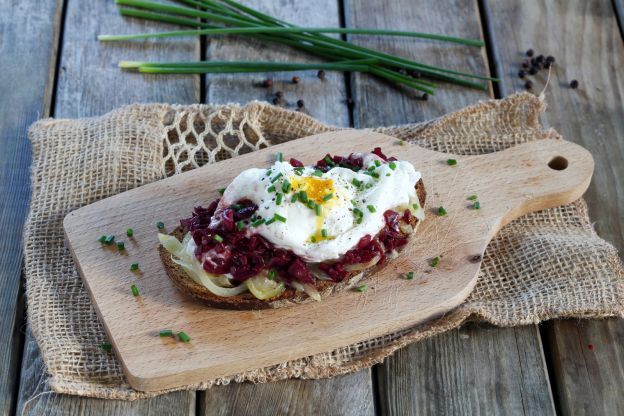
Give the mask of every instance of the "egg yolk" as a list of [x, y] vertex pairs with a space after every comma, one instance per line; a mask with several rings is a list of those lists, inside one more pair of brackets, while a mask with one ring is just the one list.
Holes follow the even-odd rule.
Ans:
[[318, 242], [332, 238], [332, 236], [327, 235], [323, 237], [323, 225], [325, 217], [329, 207], [332, 205], [332, 200], [333, 198], [327, 201], [323, 199], [328, 195], [334, 195], [335, 191], [332, 179], [328, 179], [316, 177], [294, 177], [289, 179], [293, 190], [297, 192], [303, 191], [307, 194], [308, 200], [312, 200], [322, 207], [321, 215], [316, 217], [316, 228], [315, 233], [311, 236], [309, 241], [314, 242]]

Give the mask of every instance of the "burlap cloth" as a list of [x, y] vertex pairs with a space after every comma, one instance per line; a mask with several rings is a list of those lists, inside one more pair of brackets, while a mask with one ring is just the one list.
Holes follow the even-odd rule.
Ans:
[[[49, 374], [46, 385], [53, 391], [105, 398], [134, 399], [155, 395], [135, 391], [126, 383], [118, 359], [97, 347], [106, 337], [64, 242], [62, 220], [70, 211], [120, 192], [187, 170], [274, 144], [333, 129], [301, 113], [289, 111], [255, 101], [245, 106], [177, 106], [157, 104], [127, 106], [100, 117], [75, 120], [41, 120], [30, 129], [33, 153], [31, 208], [25, 230], [25, 265], [28, 320]], [[597, 236], [589, 220], [585, 201], [579, 200], [573, 204], [528, 215], [507, 225], [488, 247], [475, 289], [464, 304], [442, 318], [427, 324], [325, 353], [190, 386], [184, 389], [204, 389], [214, 385], [245, 381], [266, 382], [288, 378], [323, 378], [351, 372], [375, 364], [405, 345], [457, 327], [468, 319], [506, 326], [529, 324], [552, 318], [621, 316], [624, 310], [623, 270], [615, 248]], [[519, 143], [560, 136], [554, 131], [541, 129], [538, 114], [546, 108], [540, 98], [527, 94], [518, 94], [504, 100], [483, 102], [430, 122], [374, 129], [423, 147], [463, 154], [478, 154], [499, 151]]]

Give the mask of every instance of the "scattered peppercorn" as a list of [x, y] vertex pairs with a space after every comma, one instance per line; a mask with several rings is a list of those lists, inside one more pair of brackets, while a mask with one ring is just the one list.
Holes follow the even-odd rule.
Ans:
[[299, 108], [303, 108], [304, 106], [304, 101], [301, 99], [297, 101], [297, 107]]
[[267, 78], [269, 79], [265, 79], [262, 83], [262, 86], [266, 88], [268, 88], [272, 86], [273, 84], [273, 80], [271, 78]]
[[535, 75], [538, 71], [538, 68], [536, 66], [532, 66], [529, 70], [529, 74], [531, 75]]
[[525, 83], [525, 89], [530, 90], [531, 90], [533, 86], [533, 82], [529, 80], [528, 79]]
[[277, 91], [275, 94], [276, 97], [278, 98], [282, 98], [283, 96], [283, 92], [281, 91]]
[[546, 57], [546, 62], [551, 64], [555, 63], [555, 58], [552, 56], [550, 55]]
[[521, 68], [528, 69], [530, 66], [530, 64], [528, 60], [524, 60], [521, 65], [523, 67]]
[[481, 261], [482, 260], [482, 256], [478, 254], [470, 257], [470, 261], [474, 263], [477, 263]]
[[293, 76], [292, 79], [292, 83], [297, 84], [300, 82], [300, 77], [296, 76]]
[[273, 98], [272, 103], [275, 105], [279, 105], [281, 101], [278, 97], [274, 97], [276, 98]]
[[422, 97], [421, 97], [423, 101], [428, 101], [428, 95], [427, 93], [423, 93]]
[[325, 79], [325, 71], [323, 70], [319, 70], [317, 73], [317, 77], [322, 80], [323, 79]]
[[518, 77], [520, 78], [524, 78], [526, 74], [527, 73], [523, 70], [520, 70], [518, 73]]
[[579, 84], [579, 82], [575, 79], [571, 81], [570, 84], [569, 84], [572, 89], [574, 89], [578, 88]]
[[545, 60], [545, 59], [544, 55], [541, 54], [536, 57], [536, 60], [538, 63], [546, 61]]
[[535, 54], [534, 53], [533, 49], [529, 49], [526, 51], [526, 55], [529, 57], [531, 57]]

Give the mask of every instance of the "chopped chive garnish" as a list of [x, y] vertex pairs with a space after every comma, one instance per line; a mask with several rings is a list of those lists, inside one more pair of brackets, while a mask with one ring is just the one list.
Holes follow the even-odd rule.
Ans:
[[181, 341], [185, 343], [187, 343], [191, 341], [191, 339], [185, 332], [181, 331], [177, 333], [180, 340]]
[[457, 164], [457, 160], [453, 159], [448, 159], [447, 162], [447, 164], [453, 166], [451, 165], [455, 165]]
[[324, 161], [330, 166], [335, 166], [335, 162], [328, 156], [325, 156]]
[[114, 242], [115, 238], [114, 234], [109, 236], [107, 236], [104, 242], [106, 245], [110, 245]]
[[230, 206], [230, 208], [236, 211], [239, 211], [242, 207], [242, 205], [238, 204], [234, 204]]
[[315, 208], [316, 204], [313, 200], [308, 200], [307, 204], [306, 204], [308, 208], [313, 209]]
[[276, 160], [279, 162], [282, 162], [283, 160], [283, 154], [280, 152], [278, 152], [276, 156]]
[[299, 194], [300, 195], [299, 199], [300, 199], [303, 204], [304, 202], [304, 204], [308, 202], [308, 197], [306, 191], [301, 190]]
[[321, 232], [322, 237], [327, 238], [328, 234], [327, 230], [326, 229], [322, 229]]
[[376, 211], [376, 209], [374, 205], [367, 205], [367, 208], [370, 213], [375, 213]]
[[413, 205], [412, 203], [412, 208], [415, 210], [417, 210], [421, 207], [417, 204], [415, 202]]
[[444, 207], [440, 206], [438, 209], [438, 214], [439, 216], [443, 216], [447, 215], [447, 211], [446, 210]]
[[137, 263], [132, 263], [130, 267], [130, 270], [133, 271], [137, 271], [139, 268], [139, 264]]
[[374, 162], [376, 167], [380, 167], [381, 166], [381, 162], [379, 160], [375, 160]]
[[133, 230], [132, 228], [128, 228], [126, 232], [126, 235], [129, 237], [133, 237]]
[[320, 170], [319, 169], [315, 169], [315, 170], [312, 175], [314, 176], [321, 177], [323, 174], [324, 173]]
[[402, 146], [406, 145], [405, 144], [405, 141], [404, 140], [400, 140], [399, 144]]
[[107, 236], [106, 235], [102, 235], [98, 240], [98, 242], [102, 243], [106, 243], [105, 242], [107, 238]]
[[368, 175], [368, 176], [372, 176], [372, 173], [368, 171], [364, 171], [361, 173]]
[[276, 213], [273, 218], [276, 220], [280, 221], [281, 222], [285, 223], [287, 219], [284, 217]]
[[430, 267], [435, 267], [439, 264], [440, 260], [440, 258], [441, 257], [437, 256], [436, 257], [432, 259], [430, 265], [432, 266]]
[[265, 222], [265, 225], [269, 225], [275, 222], [276, 220], [276, 218], [274, 217], [270, 219]]
[[361, 224], [363, 220], [361, 217], [356, 220], [356, 224]]
[[255, 221], [251, 224], [253, 227], [257, 227], [265, 223], [265, 220], [263, 219], [259, 219]]
[[271, 173], [272, 173], [271, 169], [269, 169], [266, 171], [266, 175], [270, 177]]
[[215, 234], [213, 237], [215, 241], [219, 242], [220, 243], [224, 241], [223, 237], [219, 236], [221, 235]]
[[112, 349], [112, 345], [110, 343], [106, 342], [102, 343], [99, 346], [101, 349], [107, 352], [110, 352]]
[[292, 203], [296, 203], [299, 199], [299, 193], [295, 193], [292, 197], [291, 201]]
[[274, 280], [275, 276], [276, 276], [276, 272], [274, 270], [270, 270], [267, 275], [268, 279], [273, 280]]
[[366, 190], [367, 189], [371, 189], [374, 185], [373, 183], [369, 183], [365, 185]]
[[116, 243], [117, 248], [120, 252], [121, 251], [125, 249], [125, 245], [123, 241], [120, 241]]
[[281, 193], [277, 193], [276, 200], [276, 205], [281, 205], [283, 197], [283, 194]]
[[358, 286], [355, 290], [358, 292], [365, 292], [368, 288], [368, 286], [366, 285], [360, 285], [362, 286]]
[[388, 177], [392, 175], [390, 173], [386, 173], [387, 178]]
[[226, 188], [219, 188], [218, 191], [221, 195], [223, 195], [225, 191]]
[[159, 335], [161, 337], [173, 337], [173, 331], [169, 329], [164, 329], [166, 330], [160, 330]]
[[303, 174], [304, 168], [302, 167], [297, 167], [293, 169], [296, 175], [301, 176]]
[[355, 178], [352, 180], [352, 184], [357, 187], [360, 187], [362, 184], [362, 182]]
[[282, 190], [284, 193], [288, 193], [290, 191], [291, 187], [291, 186], [290, 182], [286, 180], [286, 181], [283, 182], [282, 186]]
[[376, 168], [377, 167], [372, 165], [367, 169], [369, 172], [373, 172]]
[[240, 231], [244, 229], [245, 225], [243, 221], [238, 221], [236, 224], [237, 229]]
[[467, 199], [471, 201], [474, 201], [478, 199], [477, 195], [470, 195]]
[[131, 284], [131, 290], [134, 297], [139, 296], [139, 291], [137, 286], [133, 284], [132, 286]]
[[267, 189], [268, 192], [275, 192], [276, 190], [275, 186], [271, 185], [273, 186], [271, 186], [268, 188]]
[[156, 223], [157, 228], [160, 229], [164, 229], [165, 225], [164, 223], [159, 221], [159, 222]]
[[359, 209], [357, 208], [353, 208], [353, 212], [356, 216], [361, 217], [363, 216], [363, 212]]
[[411, 280], [414, 278], [414, 272], [412, 271], [406, 273], [406, 279]]
[[377, 172], [373, 172], [372, 171], [371, 176], [374, 178], [378, 179], [380, 176]]
[[317, 240], [316, 239], [313, 235], [310, 239], [310, 240], [312, 243], [316, 243]]
[[396, 163], [393, 161], [392, 160], [389, 164], [389, 168], [393, 170], [397, 169], [396, 168]]
[[271, 179], [271, 183], [275, 183], [279, 178], [283, 176], [283, 175], [281, 172], [279, 173]]
[[475, 201], [473, 204], [473, 208], [477, 210], [481, 208], [480, 202], [479, 201]]
[[320, 216], [322, 212], [322, 206], [320, 204], [316, 204], [315, 207], [315, 212], [316, 216]]
[[323, 201], [329, 201], [333, 196], [333, 194], [328, 194], [323, 197]]

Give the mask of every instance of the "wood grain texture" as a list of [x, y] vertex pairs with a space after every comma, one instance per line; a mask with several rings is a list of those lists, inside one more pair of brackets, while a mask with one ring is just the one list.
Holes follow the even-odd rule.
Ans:
[[[104, 1], [91, 2], [87, 8], [80, 0], [68, 0], [65, 6], [64, 35], [61, 41], [61, 53], [53, 116], [58, 117], [81, 117], [101, 114], [121, 105], [137, 102], [150, 102], [193, 103], [199, 101], [200, 81], [199, 76], [171, 77], [145, 76], [121, 71], [116, 66], [118, 61], [124, 59], [169, 60], [193, 60], [199, 57], [199, 38], [108, 44], [99, 44], [96, 40], [96, 35], [104, 33], [133, 33], [150, 30], [165, 30], [171, 27], [122, 18], [118, 14], [114, 2]], [[195, 392], [185, 392], [166, 395], [157, 399], [146, 400], [130, 404], [122, 401], [102, 400], [47, 394], [33, 398], [27, 409], [27, 414], [39, 415], [43, 411], [53, 414], [159, 414], [189, 414], [195, 403]], [[30, 349], [25, 350], [18, 407], [22, 408], [25, 402], [35, 396], [28, 388], [40, 384], [42, 374], [37, 370], [38, 352], [32, 350], [33, 342], [32, 335], [28, 335], [26, 342]], [[31, 13], [37, 6], [29, 6], [26, 11]], [[37, 29], [32, 29], [38, 37]]]
[[[516, 414], [542, 415], [555, 413], [552, 399], [541, 389], [549, 384], [536, 326], [520, 328], [499, 328], [470, 324], [454, 330], [442, 337], [432, 337], [418, 344], [413, 344], [399, 351], [377, 370], [377, 383], [380, 388], [380, 414], [404, 415], [411, 414], [485, 414], [489, 415]], [[489, 354], [487, 363], [482, 360], [483, 349]], [[533, 337], [527, 336], [526, 331], [534, 331]], [[509, 350], [509, 345], [517, 345], [517, 349]], [[457, 380], [457, 374], [463, 374], [461, 381]], [[541, 379], [543, 383], [535, 383], [535, 379]], [[527, 341], [536, 345], [525, 345]]]
[[[413, 363], [430, 352], [424, 344], [415, 344], [393, 357], [393, 366], [412, 369], [393, 376], [387, 368], [388, 362], [376, 367], [375, 372], [384, 373], [384, 378], [378, 378], [379, 407], [390, 414], [414, 414], [419, 409], [441, 408], [440, 414], [452, 414], [450, 398], [460, 395], [463, 389], [476, 383], [491, 386], [491, 380], [483, 379], [485, 375], [477, 370], [478, 366], [488, 365], [491, 355], [488, 346], [493, 342], [499, 346], [498, 357], [508, 373], [523, 374], [521, 385], [508, 379], [499, 381], [498, 388], [509, 392], [508, 397], [516, 403], [524, 402], [527, 392], [534, 392], [532, 402], [539, 406], [537, 414], [550, 414], [553, 408], [547, 373], [543, 360], [530, 360], [524, 357], [543, 357], [539, 333], [535, 328], [523, 327], [513, 330], [515, 337], [508, 336], [509, 330], [486, 332], [474, 330], [470, 336], [473, 347], [453, 341], [453, 335], [444, 334], [435, 338], [436, 344], [445, 346], [445, 360], [449, 369], [441, 375], [435, 365], [417, 366]], [[433, 2], [413, 1], [378, 2], [371, 0], [351, 0], [344, 2], [347, 26], [419, 30], [465, 37], [483, 38], [477, 1], [455, 1], [449, 0]], [[438, 117], [457, 108], [494, 96], [491, 91], [483, 92], [445, 84], [425, 103], [412, 94], [404, 94], [404, 90], [397, 90], [365, 75], [353, 75], [352, 89], [355, 100], [354, 121], [357, 128], [407, 123]], [[429, 63], [485, 74], [489, 72], [485, 50], [445, 45], [440, 43], [400, 39], [353, 36], [353, 41]], [[490, 392], [477, 389], [470, 403], [486, 403], [491, 400]], [[429, 383], [414, 390], [413, 386], [421, 380], [437, 379], [435, 386]], [[473, 367], [462, 364], [468, 358], [480, 364]], [[480, 413], [473, 408], [463, 407], [466, 414]], [[532, 369], [528, 363], [538, 363], [538, 367]], [[398, 397], [404, 398], [400, 405], [395, 403]], [[504, 406], [496, 411], [504, 412]]]
[[[430, 119], [460, 108], [491, 97], [491, 86], [487, 92], [439, 82], [439, 87], [426, 102], [419, 99], [420, 93], [409, 89], [399, 88], [366, 74], [353, 74], [352, 79], [352, 92], [355, 103], [353, 118], [356, 127], [391, 125]], [[449, 0], [432, 2], [407, 0], [384, 2], [369, 0], [345, 0], [346, 26], [351, 27], [364, 27], [401, 30], [415, 30], [478, 39], [482, 37], [477, 1]], [[485, 49], [431, 41], [402, 38], [358, 35], [348, 37], [352, 42], [431, 65], [436, 65], [451, 69], [485, 75], [489, 74]]]
[[[351, 130], [326, 133], [290, 142], [227, 160], [122, 193], [79, 209], [67, 215], [64, 221], [65, 234], [78, 268], [132, 386], [141, 390], [159, 390], [252, 369], [322, 352], [412, 326], [458, 306], [467, 296], [475, 283], [480, 261], [470, 261], [476, 255], [481, 255], [489, 241], [504, 224], [525, 213], [570, 202], [580, 197], [588, 186], [593, 168], [592, 156], [580, 146], [556, 140], [547, 140], [520, 145], [502, 152], [479, 156], [456, 156], [400, 144], [395, 138], [368, 131]], [[351, 291], [334, 294], [321, 302], [274, 310], [236, 311], [208, 308], [179, 293], [167, 277], [155, 247], [158, 243], [154, 223], [158, 217], [167, 224], [175, 224], [195, 206], [206, 205], [218, 196], [217, 189], [226, 185], [240, 172], [250, 166], [269, 166], [277, 150], [309, 164], [320, 159], [328, 152], [341, 155], [370, 149], [380, 145], [386, 153], [411, 162], [421, 170], [426, 188], [445, 192], [429, 192], [429, 217], [420, 225], [417, 238], [393, 261], [385, 265], [369, 278], [370, 291], [363, 295]], [[137, 236], [122, 258], [115, 250], [104, 249], [92, 236], [106, 234], [121, 235], [130, 223]], [[161, 328], [173, 328], [193, 334], [194, 343], [180, 346], [170, 339], [159, 339], [158, 333]], [[564, 157], [569, 164], [566, 170], [552, 170], [548, 163], [556, 157]], [[131, 261], [141, 258], [141, 277], [127, 272]], [[482, 208], [475, 211], [465, 197], [478, 193]], [[134, 299], [129, 289], [132, 283], [141, 286], [141, 297]], [[439, 267], [431, 268], [428, 262], [437, 255], [443, 258]], [[443, 205], [449, 213], [445, 217], [431, 214]], [[414, 282], [400, 278], [407, 271], [415, 271]], [[458, 160], [457, 167], [451, 167], [445, 163], [449, 156]], [[271, 343], [257, 343], [259, 337], [270, 339]], [[229, 326], [215, 326], [213, 322], [229, 322]], [[143, 354], [149, 344], [150, 355]]]
[[[334, 379], [313, 381], [292, 379], [265, 385], [246, 385], [230, 384], [198, 393], [201, 414], [252, 414], [263, 411], [267, 414], [285, 413], [298, 414], [350, 414], [371, 414], [373, 407], [373, 394], [370, 369], [364, 369], [352, 374]], [[253, 100], [273, 101], [276, 92], [280, 91], [285, 95], [280, 105], [294, 110], [298, 99], [304, 100], [303, 111], [326, 123], [345, 127], [349, 126], [349, 111], [346, 101], [346, 86], [344, 74], [328, 71], [324, 80], [317, 79], [315, 70], [294, 72], [242, 75], [214, 74], [206, 76], [205, 102], [210, 103], [243, 103]], [[228, 60], [264, 60], [304, 62], [314, 61], [314, 57], [291, 48], [268, 43], [264, 44], [244, 37], [207, 39], [206, 48], [206, 58]], [[308, 26], [339, 26], [338, 2], [331, 0], [323, 0], [312, 2], [303, 2], [291, 0], [252, 0], [245, 3], [284, 20]], [[256, 85], [269, 76], [273, 81], [272, 88], [263, 88]], [[290, 81], [295, 74], [301, 78], [300, 84], [294, 84]]]
[[[621, 179], [624, 172], [624, 77], [621, 69], [624, 65], [624, 46], [611, 1], [530, 1], [521, 3], [510, 1], [490, 1], [491, 19], [501, 61], [506, 65], [502, 70], [501, 87], [506, 95], [522, 87], [522, 81], [516, 77], [525, 50], [531, 47], [538, 53], [555, 55], [556, 63], [551, 74], [550, 86], [545, 93], [548, 110], [542, 118], [545, 124], [558, 130], [567, 139], [581, 144], [591, 151], [596, 161], [596, 169], [592, 183], [585, 197], [598, 234], [615, 245], [620, 253], [624, 252], [624, 184]], [[558, 321], [547, 324], [548, 343], [555, 370], [553, 384], [563, 414], [621, 414], [624, 407], [624, 396], [612, 393], [610, 384], [621, 385], [624, 378], [623, 360], [624, 348], [621, 343], [624, 320], [603, 320], [586, 322]], [[582, 346], [583, 339], [589, 341], [600, 333], [600, 339], [615, 341], [602, 345], [600, 350], [591, 351]], [[546, 75], [544, 71], [534, 78], [537, 92], [543, 88]], [[576, 91], [567, 86], [572, 79], [578, 79], [580, 86]], [[546, 27], [548, 35], [543, 34]]]
[[[210, 74], [206, 76], [206, 103], [244, 103], [254, 100], [264, 100], [272, 102], [276, 92], [281, 91], [285, 95], [279, 104], [294, 111], [300, 98], [304, 101], [304, 112], [326, 123], [341, 126], [349, 126], [349, 112], [346, 103], [347, 96], [344, 73], [327, 71], [325, 80], [318, 79], [316, 71], [289, 72], [246, 74]], [[295, 49], [279, 44], [253, 40], [249, 37], [222, 37], [207, 39], [206, 60], [228, 60], [290, 62], [319, 62], [318, 58]], [[252, 0], [244, 3], [263, 12], [298, 25], [312, 27], [336, 27], [340, 26], [338, 3], [330, 0], [310, 1], [282, 0]], [[258, 85], [267, 78], [272, 78], [273, 86], [268, 89]], [[301, 77], [297, 85], [291, 81], [293, 76]]]
[[267, 384], [252, 384], [248, 383], [236, 384], [210, 389], [205, 392], [206, 397], [199, 409], [199, 415], [222, 416], [230, 415], [245, 416], [302, 415], [349, 415], [357, 416], [374, 415], [373, 397], [370, 373], [366, 370], [362, 370], [350, 375], [320, 380], [286, 380], [274, 382]]
[[6, 335], [0, 338], [0, 414], [6, 415], [14, 411], [16, 393], [19, 382], [19, 369], [23, 339], [21, 328], [23, 320], [22, 300], [19, 296], [22, 262], [22, 249], [21, 240], [23, 224], [26, 216], [30, 191], [29, 170], [31, 157], [27, 131], [28, 126], [37, 119], [48, 115], [51, 101], [51, 84], [49, 80], [53, 79], [59, 31], [62, 0], [31, 1], [0, 0], [0, 9], [6, 12], [0, 13], [0, 65], [2, 72], [0, 85], [0, 196], [0, 268], [0, 332]]
[[132, 401], [96, 399], [53, 393], [46, 389], [43, 377], [45, 370], [38, 347], [31, 334], [28, 334], [28, 341], [25, 346], [24, 360], [30, 363], [27, 373], [23, 373], [20, 384], [21, 393], [29, 400], [20, 401], [16, 415], [40, 415], [61, 416], [72, 415], [97, 416], [101, 415], [120, 416], [175, 415], [196, 416], [195, 392], [189, 391], [181, 391], [163, 395], [150, 399]]

